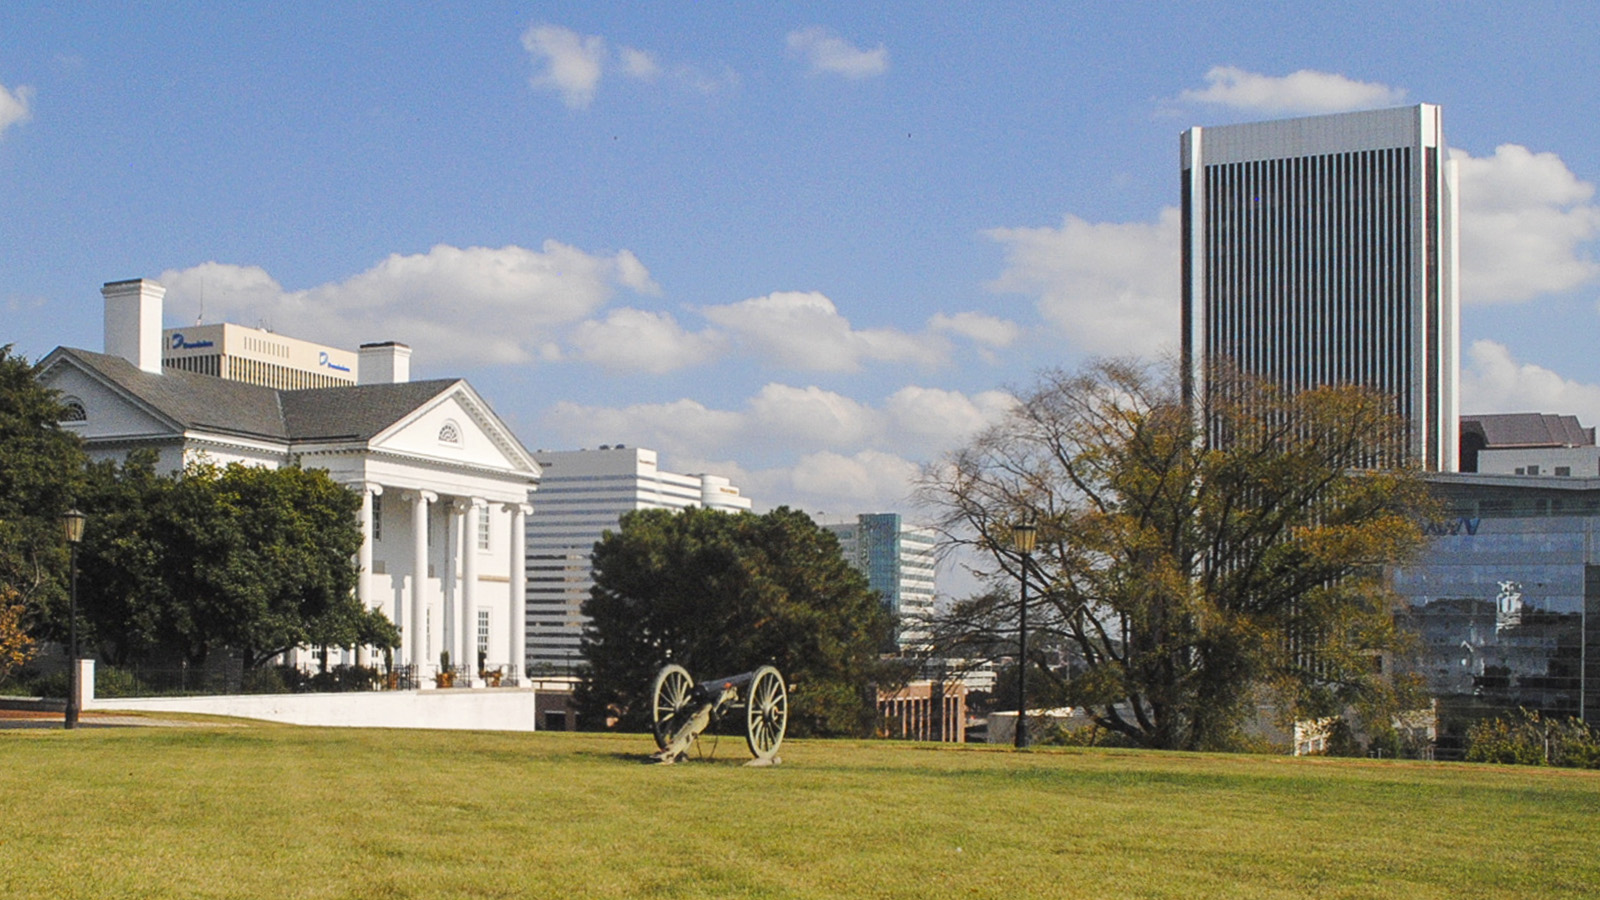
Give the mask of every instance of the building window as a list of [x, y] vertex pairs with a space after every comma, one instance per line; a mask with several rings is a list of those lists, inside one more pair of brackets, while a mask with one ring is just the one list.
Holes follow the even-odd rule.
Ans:
[[1571, 477], [1571, 470], [1570, 466], [1556, 466], [1554, 469], [1554, 475], [1560, 477]]
[[489, 638], [490, 616], [489, 610], [479, 609], [477, 613], [478, 622], [477, 627], [477, 649], [480, 659], [484, 659], [488, 649]]
[[1536, 465], [1529, 465], [1527, 468], [1527, 475], [1540, 475], [1540, 466]]
[[447, 421], [442, 426], [438, 436], [439, 441], [446, 444], [461, 445], [461, 435], [459, 427], [452, 421]]
[[382, 540], [382, 494], [372, 494], [371, 499], [371, 533], [374, 543]]
[[86, 411], [81, 401], [74, 397], [68, 397], [62, 403], [61, 422], [86, 422]]
[[490, 549], [490, 539], [489, 535], [490, 523], [490, 511], [488, 505], [479, 505], [477, 509], [477, 546], [479, 550], [486, 551]]

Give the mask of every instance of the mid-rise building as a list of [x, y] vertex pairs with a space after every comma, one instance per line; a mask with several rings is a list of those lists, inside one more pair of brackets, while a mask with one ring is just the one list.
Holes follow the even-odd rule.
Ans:
[[895, 651], [914, 652], [926, 649], [931, 641], [929, 626], [934, 612], [937, 538], [933, 530], [909, 525], [896, 513], [861, 514], [853, 523], [824, 525], [838, 540], [846, 560], [867, 576], [870, 587], [881, 595], [888, 610], [896, 618]]
[[1454, 471], [1457, 466], [1458, 307], [1456, 193], [1437, 105], [1419, 106], [1187, 130], [1181, 137], [1182, 350], [1189, 401], [1204, 406], [1208, 373], [1223, 365], [1263, 378], [1289, 392], [1344, 383], [1370, 387], [1391, 396], [1407, 426], [1407, 454], [1430, 471]]
[[1594, 427], [1583, 427], [1575, 416], [1532, 413], [1464, 416], [1461, 420], [1461, 471], [1491, 474], [1541, 475], [1555, 477], [1600, 477], [1600, 447], [1596, 447]]
[[607, 529], [616, 529], [623, 514], [634, 510], [704, 508], [734, 512], [751, 510], [751, 501], [725, 478], [712, 475], [682, 475], [659, 470], [655, 451], [618, 445], [578, 451], [538, 451], [534, 455], [543, 473], [537, 503], [527, 522], [526, 545], [527, 660], [530, 672], [570, 674], [581, 660], [580, 640], [587, 621], [581, 610], [592, 589], [592, 548]]

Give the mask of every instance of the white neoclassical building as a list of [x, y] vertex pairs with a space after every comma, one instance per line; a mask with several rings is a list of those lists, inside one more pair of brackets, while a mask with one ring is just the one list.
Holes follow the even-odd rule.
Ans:
[[[260, 330], [228, 326], [161, 330], [162, 287], [147, 280], [106, 284], [106, 353], [59, 347], [40, 362], [40, 381], [60, 393], [69, 410], [67, 426], [81, 435], [92, 458], [122, 458], [136, 448], [152, 448], [169, 472], [197, 459], [274, 467], [293, 464], [320, 469], [362, 494], [359, 596], [368, 605], [382, 610], [402, 631], [399, 665], [415, 665], [420, 684], [427, 687], [445, 651], [455, 666], [474, 667], [479, 658], [516, 680], [525, 667], [525, 577], [523, 533], [541, 467], [477, 392], [463, 380], [409, 381], [409, 348], [394, 343], [365, 345], [358, 354], [310, 345]], [[335, 385], [281, 390], [271, 385], [308, 382]], [[334, 377], [302, 378], [320, 368], [332, 368]], [[216, 350], [207, 360], [205, 340]]]

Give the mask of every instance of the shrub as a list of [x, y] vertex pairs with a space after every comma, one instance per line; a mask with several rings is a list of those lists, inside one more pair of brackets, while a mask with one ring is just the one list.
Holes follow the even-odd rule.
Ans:
[[109, 698], [149, 696], [153, 693], [152, 689], [137, 677], [134, 672], [107, 665], [97, 665], [95, 671], [95, 696]]
[[1498, 718], [1482, 720], [1469, 729], [1466, 757], [1468, 761], [1524, 765], [1547, 765], [1587, 768], [1600, 768], [1600, 737], [1583, 722], [1575, 718], [1560, 720], [1544, 718], [1539, 712], [1522, 709], [1509, 721]]

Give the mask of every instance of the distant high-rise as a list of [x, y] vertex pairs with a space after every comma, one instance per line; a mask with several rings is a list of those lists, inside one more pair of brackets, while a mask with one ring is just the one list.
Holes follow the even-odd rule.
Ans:
[[1439, 106], [1424, 104], [1410, 107], [1188, 130], [1182, 136], [1182, 343], [1186, 394], [1191, 402], [1205, 402], [1205, 374], [1214, 363], [1227, 363], [1291, 391], [1333, 384], [1360, 384], [1392, 395], [1408, 428], [1408, 456], [1432, 472], [1457, 469], [1458, 309], [1456, 203], [1453, 166], [1447, 162]]
[[645, 509], [679, 509], [697, 507], [735, 512], [750, 510], [752, 503], [724, 478], [710, 475], [682, 475], [658, 470], [655, 450], [617, 446], [590, 450], [552, 452], [540, 451], [534, 454], [543, 472], [532, 514], [528, 516], [526, 534], [527, 663], [529, 672], [570, 672], [580, 661], [580, 638], [587, 619], [580, 610], [593, 585], [591, 551], [605, 530], [615, 530], [623, 513]]
[[905, 525], [898, 513], [860, 514], [855, 522], [823, 526], [837, 537], [846, 560], [867, 576], [870, 587], [881, 594], [888, 609], [897, 619], [895, 642], [898, 650], [907, 651], [926, 649], [931, 639], [929, 625], [935, 599], [936, 537], [932, 530]]

